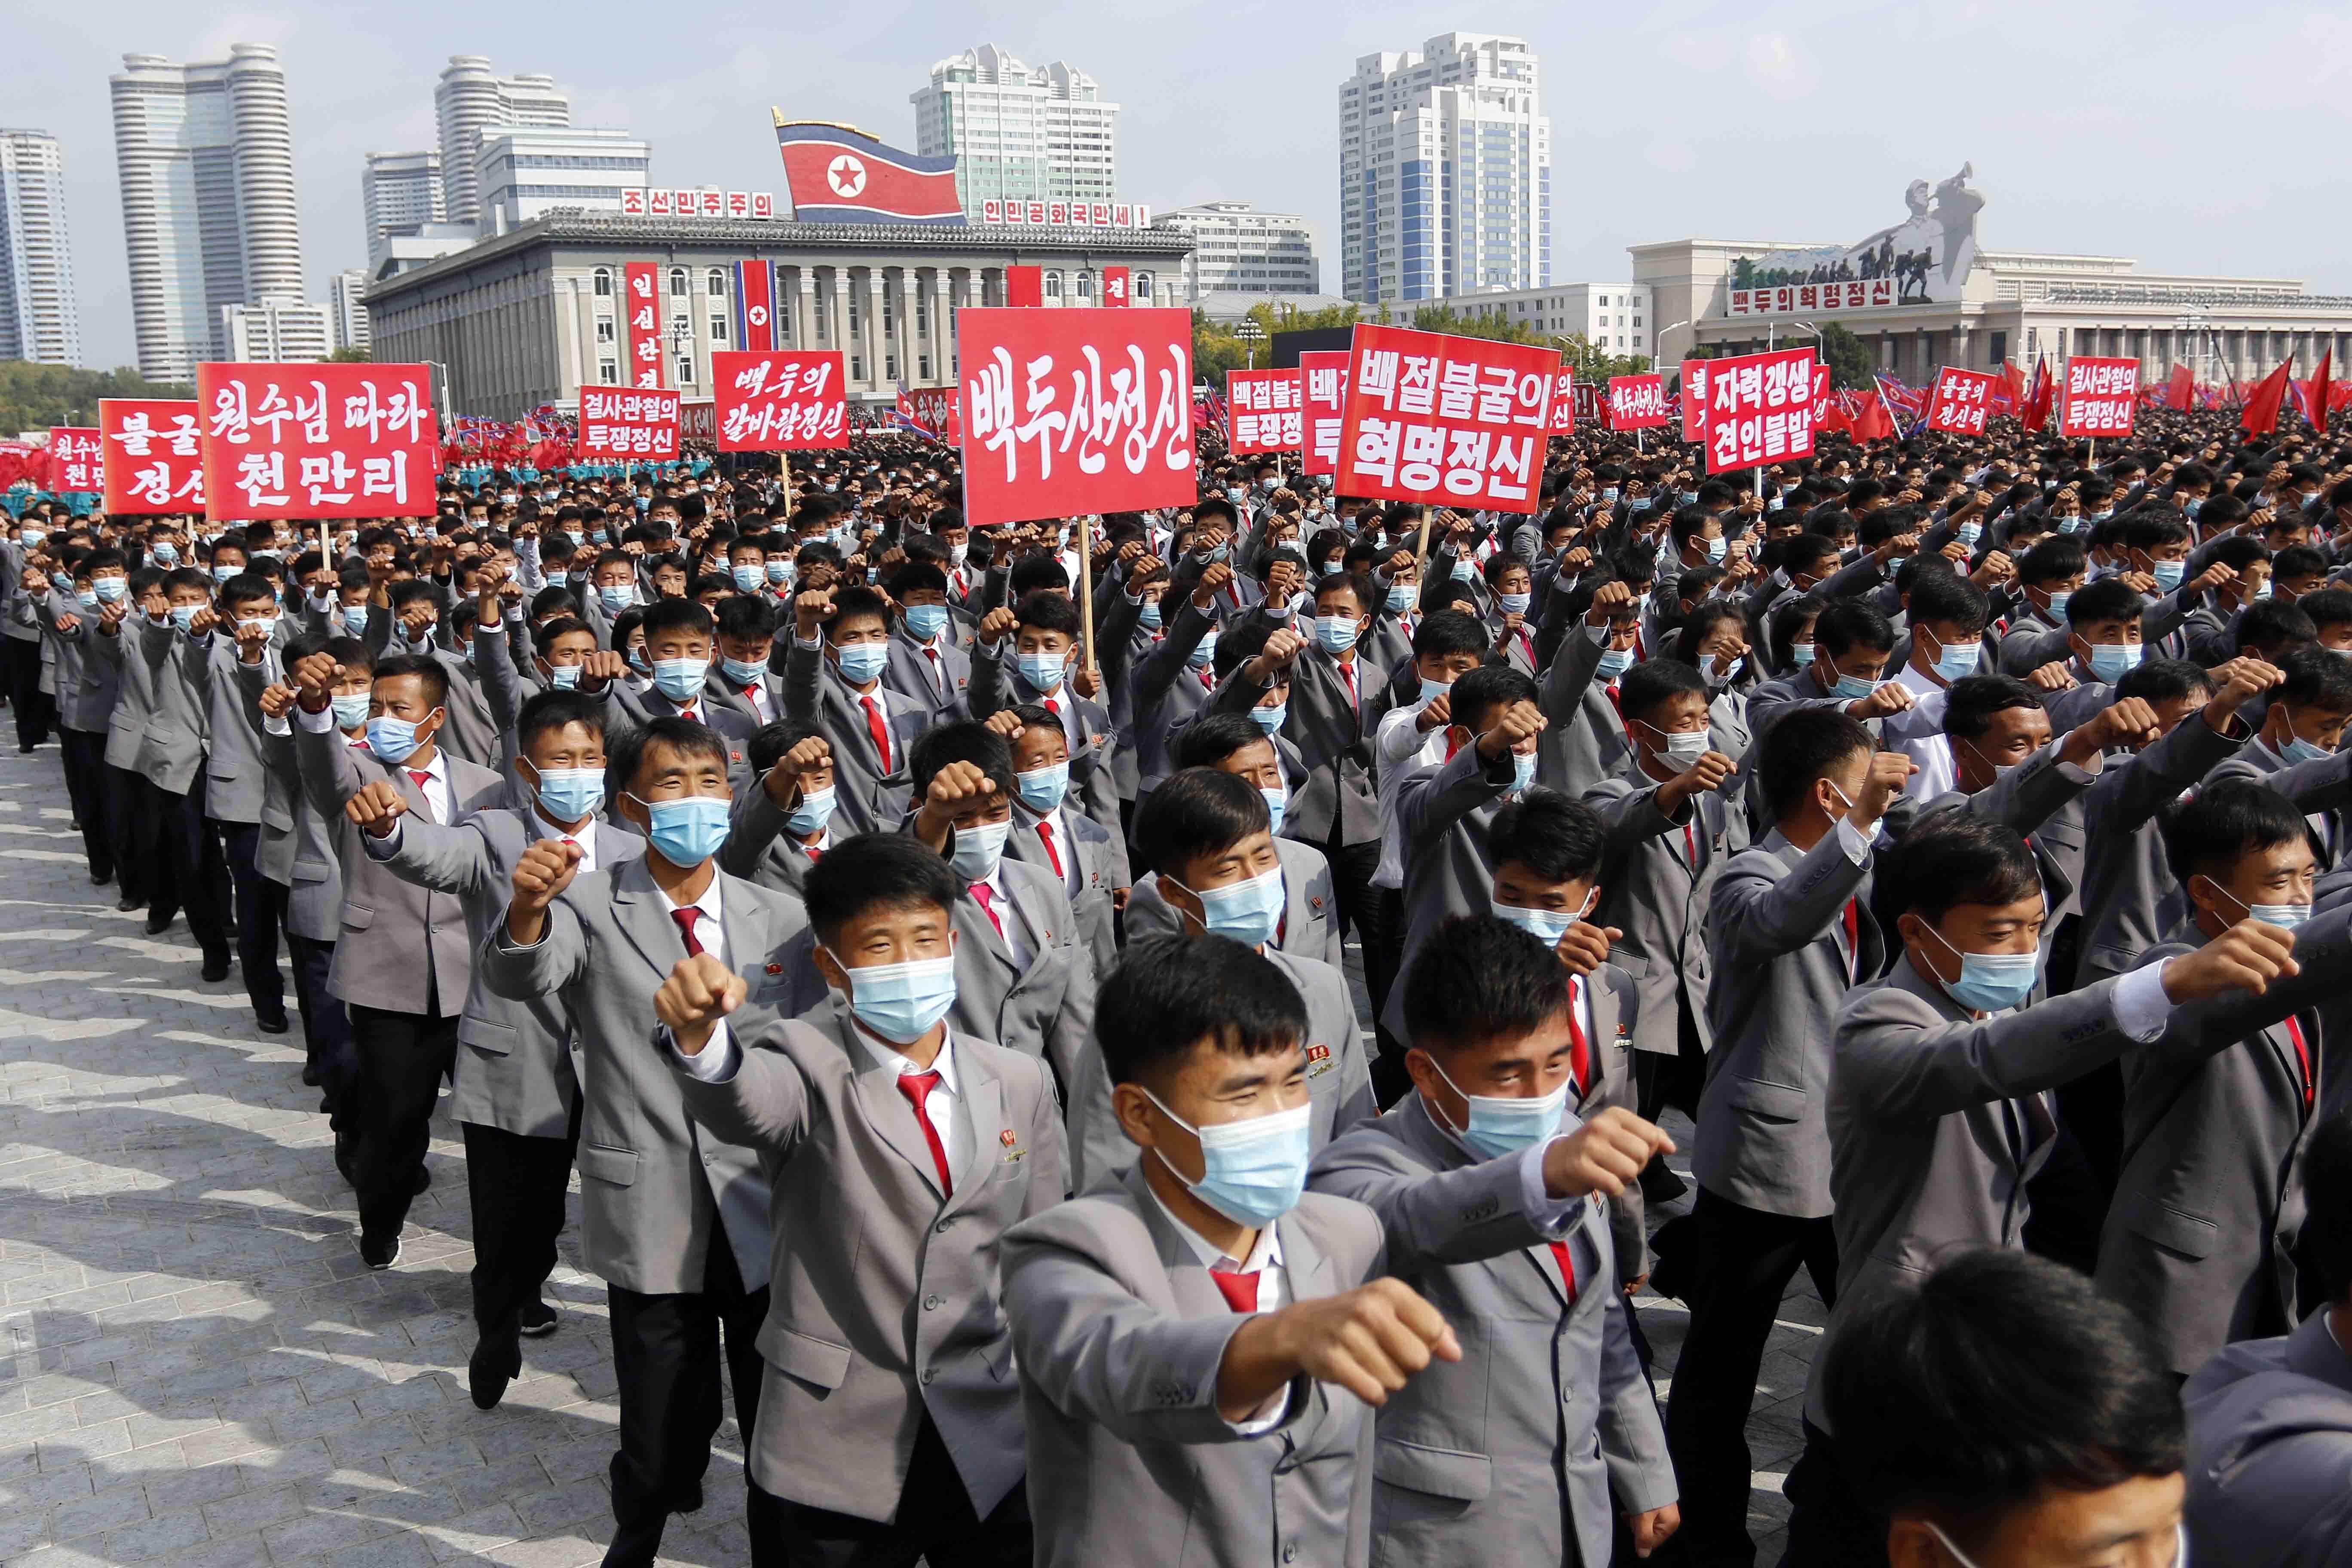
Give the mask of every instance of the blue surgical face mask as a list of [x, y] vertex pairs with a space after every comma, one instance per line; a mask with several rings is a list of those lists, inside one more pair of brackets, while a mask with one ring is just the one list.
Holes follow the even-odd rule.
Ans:
[[746, 687], [760, 684], [769, 667], [762, 661], [722, 658], [719, 662], [722, 671], [732, 684]]
[[832, 786], [822, 790], [803, 791], [798, 804], [787, 818], [786, 826], [793, 834], [803, 837], [816, 833], [824, 828], [835, 810], [836, 795]]
[[1877, 688], [1879, 681], [1838, 671], [1833, 661], [1825, 666], [1835, 679], [1832, 692], [1839, 698], [1853, 700], [1869, 697]]
[[887, 667], [888, 656], [887, 645], [878, 641], [836, 645], [835, 651], [836, 667], [842, 678], [854, 687], [863, 687], [877, 679]]
[[1251, 710], [1251, 716], [1265, 732], [1270, 735], [1280, 730], [1286, 717], [1286, 702], [1269, 705], [1261, 704]]
[[922, 1037], [952, 1010], [957, 994], [952, 953], [940, 958], [855, 968], [842, 966], [853, 987], [848, 1005], [854, 1016], [870, 1031], [895, 1043], [909, 1046]]
[[1358, 625], [1355, 618], [1348, 616], [1318, 616], [1315, 621], [1316, 641], [1325, 651], [1335, 656], [1344, 653], [1354, 647], [1358, 633]]
[[2186, 563], [2182, 561], [2156, 561], [2151, 563], [2150, 574], [2160, 590], [2168, 594], [2179, 588], [2184, 578]]
[[1623, 673], [1633, 663], [1633, 650], [1609, 648], [1602, 651], [1599, 658], [1597, 674], [1604, 680], [1612, 680]]
[[946, 627], [950, 611], [942, 605], [915, 605], [907, 606], [903, 615], [908, 634], [920, 642], [929, 642]]
[[194, 616], [203, 606], [183, 605], [171, 606], [169, 613], [170, 619], [175, 629], [185, 632], [191, 628]]
[[548, 685], [556, 689], [577, 689], [583, 672], [583, 667], [577, 664], [551, 665], [548, 669]]
[[603, 769], [584, 768], [539, 770], [533, 791], [546, 814], [559, 822], [576, 823], [597, 810], [604, 798], [604, 775]]
[[1973, 520], [1958, 524], [1957, 536], [1961, 542], [1968, 545], [1974, 545], [1982, 534], [1982, 524]]
[[738, 591], [748, 594], [758, 590], [765, 581], [765, 572], [763, 563], [741, 563], [732, 567], [731, 575]]
[[646, 808], [648, 835], [653, 848], [673, 866], [689, 869], [711, 857], [727, 839], [730, 823], [730, 801], [723, 798], [698, 795], [652, 802], [639, 801]]
[[1280, 866], [1265, 873], [1230, 885], [1194, 892], [1202, 906], [1202, 922], [1208, 934], [1223, 936], [1255, 948], [1275, 939], [1286, 901], [1286, 886]]
[[2143, 645], [2136, 643], [2089, 645], [2089, 663], [2093, 673], [2100, 681], [2112, 685], [2139, 664], [2143, 652]]
[[178, 548], [168, 541], [154, 545], [151, 552], [154, 561], [158, 565], [168, 568], [177, 564], [179, 558]]
[[2048, 595], [2050, 617], [2063, 621], [2067, 605], [2071, 600], [2072, 592], [2068, 590], [2053, 591]]
[[369, 718], [366, 722], [367, 742], [372, 752], [382, 761], [395, 766], [406, 762], [419, 747], [418, 724], [388, 714]]
[[1433, 679], [1424, 676], [1420, 679], [1420, 703], [1424, 705], [1437, 697], [1450, 693], [1452, 682]]
[[781, 585], [789, 580], [793, 570], [791, 563], [781, 558], [764, 562], [763, 576], [766, 583], [772, 585]]
[[216, 583], [225, 583], [240, 574], [244, 570], [241, 566], [231, 564], [215, 564], [211, 568], [212, 575]]
[[1467, 1102], [1467, 1123], [1455, 1135], [1464, 1146], [1489, 1161], [1518, 1154], [1559, 1134], [1573, 1080], [1564, 1077], [1559, 1087], [1547, 1095], [1532, 1098], [1476, 1096], [1463, 1091], [1431, 1058], [1439, 1077]]
[[1051, 694], [1062, 685], [1067, 667], [1067, 655], [1060, 652], [1032, 651], [1017, 654], [1015, 662], [1018, 672], [1035, 690]]
[[951, 865], [970, 881], [982, 881], [995, 872], [1012, 826], [1009, 821], [959, 827], [955, 830]]
[[1169, 1119], [1198, 1138], [1204, 1168], [1198, 1182], [1182, 1177], [1159, 1151], [1152, 1152], [1197, 1199], [1235, 1224], [1258, 1227], [1271, 1224], [1294, 1208], [1304, 1190], [1311, 1152], [1311, 1105], [1244, 1121], [1196, 1127], [1178, 1117], [1147, 1089], [1144, 1092]]
[[127, 579], [120, 577], [100, 577], [93, 579], [93, 588], [99, 599], [104, 603], [113, 603], [123, 598], [127, 591]]
[[1213, 629], [1204, 635], [1188, 657], [1187, 663], [1189, 667], [1196, 669], [1207, 667], [1213, 658], [1217, 635]]
[[1160, 601], [1154, 599], [1144, 601], [1139, 611], [1139, 623], [1144, 629], [1157, 632], [1163, 626], [1163, 616]]
[[709, 668], [709, 660], [701, 658], [680, 658], [668, 659], [658, 659], [654, 662], [654, 683], [656, 689], [675, 703], [685, 705], [701, 692]]
[[1413, 585], [1409, 584], [1393, 584], [1386, 590], [1385, 607], [1391, 614], [1402, 614], [1412, 605], [1413, 597]]
[[1618, 500], [1621, 492], [1618, 486], [1609, 486], [1602, 488], [1600, 493], [1600, 500], [1605, 504], [1612, 504]]
[[1534, 752], [1511, 752], [1514, 775], [1512, 793], [1524, 792], [1533, 783], [1537, 765], [1537, 758]]
[[1816, 647], [1812, 642], [1790, 644], [1790, 650], [1792, 662], [1798, 668], [1807, 667], [1813, 663], [1816, 654]]
[[1505, 903], [1490, 896], [1490, 908], [1495, 916], [1533, 934], [1549, 946], [1556, 945], [1569, 930], [1582, 919], [1582, 912], [1538, 910]]
[[1050, 814], [1059, 808], [1066, 795], [1069, 782], [1069, 765], [1066, 762], [1015, 774], [1017, 794], [1024, 805], [1041, 815]]
[[1502, 609], [1507, 614], [1525, 615], [1531, 603], [1531, 593], [1505, 593], [1498, 595], [1498, 601]]
[[100, 595], [93, 590], [85, 590], [75, 594], [76, 601], [85, 612], [95, 612], [100, 604]]
[[2060, 516], [2056, 521], [2056, 527], [2059, 533], [2070, 535], [2081, 530], [2084, 525], [2082, 518], [2077, 513]]
[[331, 698], [331, 709], [338, 727], [346, 731], [358, 730], [367, 723], [372, 702], [370, 695], [365, 693], [335, 695]]
[[2261, 602], [2272, 598], [2273, 592], [2273, 582], [2266, 577], [2256, 585], [2251, 596], [2252, 602]]
[[1944, 948], [1961, 959], [1962, 972], [1958, 981], [1943, 984], [1946, 993], [1958, 1005], [1986, 1013], [1995, 1013], [2021, 1006], [2038, 983], [2040, 965], [2039, 951], [2018, 954], [1990, 954], [1960, 952], [1931, 926], [1923, 926]]
[[609, 614], [616, 614], [628, 608], [635, 602], [635, 588], [625, 584], [601, 585], [598, 589], [599, 599], [603, 608]]
[[1466, 558], [1454, 562], [1452, 570], [1452, 575], [1454, 580], [1465, 583], [1475, 581], [1478, 574], [1475, 564]]
[[1727, 551], [1727, 540], [1719, 536], [1704, 541], [1705, 551], [1708, 560], [1712, 563], [1719, 563], [1725, 558]]
[[1286, 810], [1288, 793], [1286, 788], [1261, 789], [1260, 792], [1267, 805], [1270, 818], [1270, 831], [1276, 835], [1280, 833]]
[[1942, 645], [1934, 664], [1935, 672], [1946, 681], [1956, 681], [1975, 673], [1978, 668], [1981, 648], [1980, 641]]

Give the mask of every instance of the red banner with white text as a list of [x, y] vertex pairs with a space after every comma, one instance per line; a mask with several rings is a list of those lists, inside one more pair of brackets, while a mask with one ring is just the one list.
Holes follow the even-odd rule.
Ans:
[[215, 520], [407, 517], [434, 515], [439, 462], [437, 421], [431, 405], [430, 366], [424, 364], [206, 363], [197, 368], [206, 515]]
[[1971, 436], [1983, 436], [1999, 381], [1993, 374], [1942, 366], [1932, 387], [1927, 416], [1928, 430]]
[[1611, 377], [1604, 419], [1608, 429], [1619, 432], [1654, 427], [1666, 424], [1668, 418], [1663, 377], [1655, 374]]
[[2128, 436], [2132, 431], [2138, 388], [2139, 363], [2136, 359], [2076, 356], [2067, 361], [2059, 433], [2065, 437], [2108, 437]]
[[205, 507], [198, 402], [184, 400], [101, 399], [100, 406], [104, 511], [112, 516], [202, 512]]
[[1686, 359], [1681, 363], [1681, 379], [1679, 387], [1683, 415], [1683, 438], [1686, 441], [1704, 441], [1706, 432], [1708, 373], [1713, 361], [1702, 359]]
[[1708, 472], [1717, 473], [1811, 457], [1813, 449], [1813, 350], [1806, 348], [1714, 360], [1706, 365], [1706, 422]]
[[100, 427], [52, 426], [47, 450], [51, 465], [47, 489], [53, 492], [97, 493], [102, 489], [102, 448]]
[[660, 313], [655, 263], [628, 263], [624, 267], [624, 384], [634, 387], [658, 388], [664, 384]]
[[668, 461], [678, 456], [681, 396], [674, 391], [590, 386], [582, 388], [575, 458], [582, 462]]
[[1344, 414], [1349, 355], [1346, 351], [1310, 351], [1299, 354], [1306, 437], [1303, 471], [1309, 475], [1337, 473]]
[[1557, 350], [1360, 323], [1354, 329], [1336, 491], [1342, 495], [1517, 512], [1538, 510], [1546, 440], [1551, 427], [1551, 398], [1562, 363]]
[[777, 451], [846, 447], [849, 444], [843, 356], [839, 351], [714, 351], [710, 356], [717, 418], [717, 447], [719, 451]]
[[1234, 454], [1299, 451], [1303, 449], [1303, 371], [1296, 368], [1228, 372], [1228, 402], [1231, 422], [1228, 449]]

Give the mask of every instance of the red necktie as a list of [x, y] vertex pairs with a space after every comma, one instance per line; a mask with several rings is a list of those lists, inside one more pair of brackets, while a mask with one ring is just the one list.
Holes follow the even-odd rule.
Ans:
[[943, 1194], [951, 1196], [953, 1189], [942, 1141], [925, 1110], [925, 1103], [929, 1094], [940, 1085], [941, 1076], [936, 1069], [925, 1072], [901, 1075], [897, 1079], [898, 1089], [911, 1105], [929, 1147]]
[[1843, 926], [1847, 941], [1847, 952], [1850, 984], [1855, 979], [1858, 968], [1858, 900], [1850, 898], [1843, 912]]
[[1570, 1068], [1577, 1096], [1580, 1101], [1587, 1090], [1591, 1068], [1589, 1044], [1581, 1024], [1578, 981], [1571, 976], [1570, 984], [1568, 1016], [1571, 1039]]
[[419, 793], [425, 799], [426, 806], [426, 815], [429, 821], [431, 815], [431, 801], [428, 786], [433, 775], [428, 772], [411, 769], [406, 771]]
[[935, 684], [943, 697], [947, 695], [946, 681], [943, 664], [937, 650], [925, 644], [921, 650], [930, 662]]
[[1359, 705], [1360, 701], [1356, 678], [1351, 664], [1342, 662], [1338, 665], [1350, 695], [1351, 705]]
[[994, 896], [988, 884], [982, 882], [973, 882], [970, 889], [1001, 938], [1004, 933], [1002, 920], [993, 909]]
[[671, 910], [670, 917], [678, 927], [687, 952], [691, 956], [701, 955], [705, 951], [695, 933], [696, 924], [702, 912], [698, 908], [690, 906]]
[[1062, 714], [1056, 699], [1049, 697], [1044, 700], [1043, 706], [1058, 720]]
[[1231, 1310], [1237, 1313], [1255, 1313], [1257, 1310], [1259, 1274], [1223, 1270], [1213, 1268], [1210, 1271], [1212, 1279], [1226, 1300]]
[[883, 771], [887, 773], [892, 771], [888, 728], [874, 698], [869, 695], [859, 699], [866, 710], [868, 731], [877, 749]]
[[1062, 861], [1055, 847], [1052, 832], [1052, 826], [1049, 821], [1042, 820], [1037, 824], [1037, 831], [1058, 879], [1067, 879]]
[[824, 851], [814, 847], [807, 847], [803, 851], [813, 866], [818, 862]]
[[2315, 1089], [2311, 1058], [2305, 1036], [2297, 1018], [2291, 1015], [2284, 1020], [2302, 1070], [2302, 1084], [2306, 1109], [2313, 1104]]
[[1699, 862], [1695, 836], [1695, 822], [1684, 824], [1684, 835], [1686, 861], [1690, 869], [1695, 873], [1698, 870]]
[[677, 717], [691, 722], [700, 722], [698, 713], [692, 704], [688, 704], [680, 708]]
[[1580, 1293], [1575, 1266], [1569, 1244], [1565, 1241], [1553, 1241], [1548, 1244], [1556, 1258], [1569, 1306], [1573, 1309]]

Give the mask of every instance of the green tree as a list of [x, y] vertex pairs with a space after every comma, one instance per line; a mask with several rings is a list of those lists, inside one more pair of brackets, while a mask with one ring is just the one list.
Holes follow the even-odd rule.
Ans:
[[1832, 322], [1822, 327], [1819, 346], [1822, 358], [1831, 368], [1832, 387], [1842, 389], [1866, 388], [1873, 384], [1872, 353], [1858, 337], [1843, 326]]
[[345, 346], [335, 349], [328, 357], [328, 363], [372, 363], [372, 353], [370, 349], [353, 346]]
[[21, 431], [45, 430], [53, 426], [97, 426], [101, 398], [193, 399], [196, 394], [190, 386], [151, 383], [128, 367], [108, 372], [16, 361], [0, 361], [0, 435], [12, 437]]

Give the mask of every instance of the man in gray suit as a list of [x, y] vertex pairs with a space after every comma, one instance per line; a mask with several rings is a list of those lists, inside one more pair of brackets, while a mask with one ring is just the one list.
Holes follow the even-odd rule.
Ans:
[[1383, 1221], [1390, 1268], [1443, 1312], [1465, 1345], [1462, 1363], [1428, 1368], [1385, 1405], [1377, 1418], [1372, 1531], [1382, 1563], [1439, 1565], [1483, 1560], [1502, 1542], [1530, 1562], [1610, 1562], [1614, 1490], [1639, 1553], [1646, 1556], [1678, 1527], [1675, 1485], [1654, 1400], [1635, 1352], [1615, 1268], [1604, 1199], [1626, 1190], [1653, 1154], [1672, 1146], [1662, 1131], [1620, 1107], [1571, 1115], [1596, 1083], [1603, 992], [1573, 971], [1541, 938], [1488, 915], [1450, 920], [1415, 962], [1407, 988], [1413, 1095], [1325, 1149], [1312, 1169], [1314, 1189], [1366, 1203]]
[[145, 616], [136, 627], [137, 646], [127, 653], [142, 665], [152, 700], [135, 763], [144, 781], [141, 793], [158, 836], [158, 874], [164, 897], [149, 911], [148, 934], [159, 934], [169, 924], [173, 901], [183, 910], [205, 956], [200, 977], [209, 984], [226, 979], [230, 969], [226, 877], [216, 837], [205, 817], [207, 711], [190, 668], [207, 659], [200, 641], [216, 622], [208, 574], [194, 567], [182, 567], [163, 580], [164, 614]]
[[1015, 1226], [1003, 1241], [1003, 1291], [1023, 1394], [1028, 1472], [1039, 1568], [1084, 1568], [1140, 1557], [1240, 1565], [1365, 1564], [1369, 1560], [1373, 1427], [1370, 1409], [1436, 1361], [1463, 1354], [1444, 1318], [1408, 1286], [1379, 1276], [1383, 1247], [1378, 1218], [1350, 1200], [1303, 1192], [1309, 1161], [1305, 1010], [1295, 987], [1266, 959], [1223, 937], [1160, 937], [1132, 945], [1104, 989], [1101, 1037], [1119, 1126], [1146, 1152], [1125, 1175]]
[[203, 702], [206, 715], [205, 816], [218, 831], [236, 921], [238, 963], [257, 1026], [264, 1034], [284, 1034], [289, 1028], [277, 953], [284, 905], [257, 868], [257, 853], [266, 790], [259, 731], [250, 712], [247, 690], [234, 674], [239, 666], [257, 666], [266, 685], [282, 680], [284, 635], [273, 590], [267, 578], [243, 573], [221, 585], [215, 625], [183, 664]]
[[2352, 712], [2352, 670], [2337, 654], [2319, 647], [2296, 647], [2280, 655], [2281, 683], [2273, 689], [2256, 737], [2208, 773], [2208, 785], [2233, 777], [2263, 781], [2302, 805], [2319, 853], [2322, 874], [2343, 863], [2351, 837], [2352, 754], [2340, 749]]
[[761, 784], [736, 804], [729, 836], [716, 858], [722, 871], [799, 898], [808, 872], [826, 852], [848, 837], [833, 832], [833, 816], [837, 797], [830, 747], [814, 724], [788, 719], [764, 728], [751, 739], [750, 759]]
[[771, 1259], [770, 1189], [756, 1152], [698, 1127], [688, 1117], [677, 1079], [652, 1047], [654, 992], [681, 959], [706, 952], [747, 977], [750, 1001], [772, 1010], [789, 984], [780, 950], [806, 925], [800, 900], [720, 873], [711, 858], [727, 834], [729, 760], [725, 742], [703, 726], [667, 717], [625, 732], [609, 746], [616, 814], [649, 843], [642, 858], [580, 876], [581, 847], [541, 838], [517, 858], [509, 909], [478, 953], [488, 989], [514, 1002], [555, 997], [577, 1032], [583, 1117], [578, 1154], [585, 1263], [607, 1281], [618, 1385], [620, 1445], [610, 1468], [616, 1531], [604, 1562], [614, 1568], [644, 1568], [655, 1559], [667, 1513], [698, 1508], [711, 1437], [721, 1421], [721, 1349], [747, 1445], [756, 1443], [761, 1359], [752, 1343], [765, 1315]]
[[898, 568], [889, 578], [888, 588], [899, 609], [889, 647], [889, 660], [883, 679], [896, 690], [929, 702], [940, 722], [969, 717], [967, 696], [971, 678], [971, 659], [948, 600], [948, 579], [944, 568], [931, 561], [914, 561]]
[[1068, 1184], [1058, 1100], [1043, 1063], [950, 1027], [955, 873], [906, 835], [874, 834], [851, 840], [813, 869], [806, 887], [817, 962], [835, 997], [793, 1022], [735, 1011], [748, 991], [740, 977], [707, 955], [682, 960], [654, 998], [686, 1101], [698, 1124], [761, 1152], [774, 1184], [770, 1316], [761, 1331], [761, 1418], [747, 1450], [753, 1561], [792, 1563], [909, 1562], [1028, 1563], [1034, 1542], [1022, 1480], [1021, 1403], [999, 1291], [998, 1252], [1006, 1228], [1062, 1201]]
[[934, 705], [892, 688], [885, 679], [890, 633], [888, 606], [879, 595], [863, 587], [804, 591], [794, 599], [793, 635], [779, 641], [772, 658], [782, 659], [786, 716], [817, 726], [829, 744], [841, 832], [895, 831], [901, 826], [915, 790], [908, 764], [913, 743], [933, 723]]

